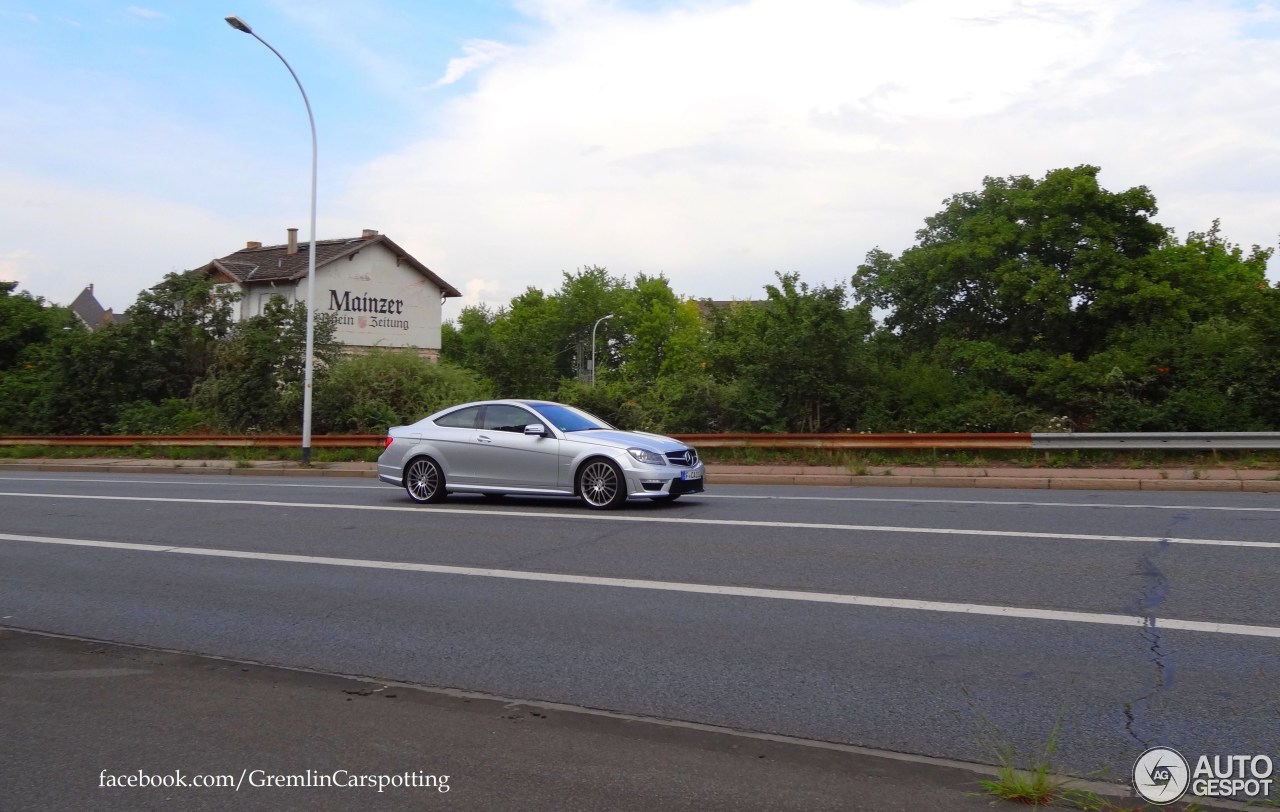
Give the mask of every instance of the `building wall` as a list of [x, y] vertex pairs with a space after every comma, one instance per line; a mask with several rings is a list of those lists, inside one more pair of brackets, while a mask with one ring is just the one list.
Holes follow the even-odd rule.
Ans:
[[246, 318], [262, 314], [268, 301], [275, 295], [283, 297], [286, 302], [292, 304], [295, 300], [295, 294], [305, 298], [305, 287], [298, 291], [292, 283], [282, 284], [278, 283], [274, 286], [266, 285], [248, 287], [240, 303], [241, 318]]
[[[413, 347], [439, 349], [441, 341], [442, 304], [440, 288], [406, 263], [398, 265], [394, 254], [380, 245], [372, 245], [351, 256], [318, 268], [316, 281], [317, 313], [331, 313], [337, 317], [336, 338], [344, 344], [359, 347]], [[300, 295], [305, 297], [305, 286]]]
[[[333, 314], [337, 320], [335, 338], [352, 349], [417, 347], [425, 357], [437, 357], [441, 341], [442, 308], [441, 289], [406, 263], [397, 264], [396, 256], [378, 243], [362, 249], [350, 257], [318, 267], [315, 288], [317, 314]], [[240, 319], [261, 314], [271, 295], [281, 295], [289, 302], [306, 300], [306, 278], [294, 284], [277, 282], [273, 285], [247, 285], [237, 311]]]

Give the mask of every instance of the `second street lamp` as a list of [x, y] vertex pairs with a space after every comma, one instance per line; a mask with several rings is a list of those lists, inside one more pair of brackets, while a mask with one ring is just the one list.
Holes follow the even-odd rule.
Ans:
[[592, 333], [591, 381], [591, 385], [594, 387], [596, 380], [596, 328], [598, 328], [599, 324], [613, 317], [614, 314], [609, 314], [597, 320], [593, 326]]
[[311, 170], [310, 229], [306, 302], [306, 317], [303, 420], [301, 455], [303, 465], [310, 465], [311, 448], [314, 333], [316, 240], [317, 180], [317, 142], [315, 122], [307, 95], [297, 75], [284, 57], [272, 46], [255, 33], [248, 24], [235, 15], [224, 18], [230, 26], [255, 38], [274, 53], [286, 67], [300, 90], [310, 123], [312, 151]]

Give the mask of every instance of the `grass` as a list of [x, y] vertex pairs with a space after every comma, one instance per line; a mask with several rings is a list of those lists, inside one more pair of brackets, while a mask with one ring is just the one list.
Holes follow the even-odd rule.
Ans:
[[915, 450], [869, 450], [858, 451], [817, 449], [721, 448], [705, 447], [698, 450], [704, 461], [711, 463], [747, 465], [807, 465], [840, 467], [860, 474], [876, 467], [1012, 467], [1032, 469], [1087, 468], [1126, 468], [1136, 470], [1169, 466], [1194, 468], [1201, 471], [1217, 468], [1248, 468], [1261, 469], [1280, 468], [1280, 452], [1237, 451], [1195, 452], [1129, 450], [1115, 451], [1093, 450], [1069, 450], [1050, 452], [1021, 449], [993, 449], [980, 451], [919, 449]]
[[[1162, 810], [1177, 812], [1202, 812], [1205, 808], [1193, 802], [1184, 802], [1171, 806], [1154, 806], [1139, 799], [1119, 800], [1105, 797], [1090, 791], [1071, 788], [1065, 779], [1056, 777], [1052, 770], [1051, 763], [1058, 746], [1063, 728], [1065, 710], [1061, 711], [1046, 740], [1042, 751], [1030, 760], [1026, 767], [1015, 766], [1018, 760], [1016, 750], [1001, 733], [997, 732], [998, 738], [1003, 743], [995, 748], [999, 771], [996, 778], [980, 781], [982, 788], [989, 795], [1000, 800], [1029, 806], [1035, 808], [1056, 806], [1093, 812], [1158, 812]], [[993, 723], [980, 712], [981, 717], [988, 726], [994, 727]]]
[[1041, 763], [1029, 771], [1016, 768], [1007, 765], [1001, 766], [998, 778], [981, 782], [987, 793], [1002, 800], [1034, 806], [1050, 806], [1062, 795], [1062, 782], [1050, 776], [1047, 763]]
[[[0, 459], [72, 459], [95, 458], [189, 460], [234, 460], [237, 467], [248, 467], [252, 461], [301, 460], [300, 448], [215, 447], [190, 447], [137, 446], [119, 447], [7, 446], [0, 446]], [[312, 459], [314, 463], [365, 461], [375, 461], [381, 452], [381, 448], [312, 448]]]
[[1002, 800], [1039, 807], [1053, 805], [1063, 794], [1064, 781], [1053, 776], [1051, 768], [1051, 759], [1057, 748], [1063, 725], [1063, 715], [1061, 711], [1041, 753], [1031, 760], [1027, 768], [1016, 767], [1017, 753], [1012, 744], [1006, 741], [995, 749], [998, 757], [999, 771], [997, 778], [982, 781], [981, 785], [987, 793]]

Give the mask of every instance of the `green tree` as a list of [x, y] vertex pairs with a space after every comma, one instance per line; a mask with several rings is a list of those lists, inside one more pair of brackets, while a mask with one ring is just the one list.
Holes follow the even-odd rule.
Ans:
[[[626, 280], [610, 276], [605, 268], [590, 267], [564, 274], [561, 288], [549, 295], [532, 286], [495, 313], [483, 307], [465, 307], [456, 325], [444, 329], [442, 337], [442, 359], [468, 367], [492, 382], [498, 395], [506, 397], [553, 397], [563, 379], [575, 378], [584, 372], [589, 355], [592, 324], [603, 315], [619, 312], [624, 298]], [[616, 368], [625, 330], [606, 321], [598, 331], [597, 342], [601, 368]]]
[[125, 324], [107, 324], [92, 332], [84, 329], [60, 308], [49, 310], [56, 328], [44, 331], [44, 344], [32, 345], [16, 378], [0, 383], [0, 398], [18, 398], [28, 403], [20, 422], [30, 429], [53, 433], [89, 434], [188, 430], [204, 424], [205, 416], [188, 413], [183, 404], [192, 393], [194, 384], [206, 373], [218, 342], [227, 335], [231, 322], [231, 300], [214, 296], [212, 283], [197, 274], [169, 274], [162, 283], [140, 294], [138, 302], [127, 311], [129, 318]]
[[664, 276], [652, 277], [639, 273], [632, 285], [619, 290], [616, 321], [610, 332], [615, 348], [610, 355], [616, 358], [619, 371], [630, 380], [653, 384], [663, 375], [704, 365], [707, 355], [705, 346], [707, 335], [696, 302], [678, 297]]
[[896, 258], [878, 249], [871, 251], [853, 279], [856, 291], [868, 302], [887, 311], [886, 326], [899, 334], [910, 349], [926, 349], [947, 338], [992, 342], [1017, 353], [1032, 350], [1084, 358], [1104, 345], [1109, 329], [1140, 316], [1153, 284], [1158, 285], [1151, 255], [1166, 241], [1165, 229], [1150, 219], [1157, 211], [1155, 198], [1145, 186], [1113, 194], [1099, 186], [1097, 166], [1052, 170], [1040, 182], [1025, 176], [985, 179], [981, 191], [957, 194], [917, 232], [917, 244]]
[[510, 307], [499, 311], [492, 326], [492, 343], [490, 351], [481, 363], [480, 372], [494, 382], [498, 395], [504, 397], [546, 397], [555, 391], [560, 379], [569, 374], [574, 345], [569, 341], [558, 302], [537, 289], [530, 288], [511, 302]]
[[184, 399], [190, 397], [196, 383], [208, 374], [220, 342], [230, 335], [234, 321], [234, 304], [241, 296], [237, 293], [220, 292], [212, 280], [199, 273], [168, 273], [161, 283], [141, 292], [136, 302], [126, 312], [128, 321], [118, 328], [132, 355], [133, 399], [158, 404], [167, 399]]
[[[260, 315], [235, 323], [228, 337], [219, 344], [208, 374], [197, 386], [193, 398], [196, 407], [208, 411], [223, 428], [240, 431], [275, 431], [298, 430], [300, 426], [304, 384], [306, 305], [300, 302], [290, 305], [281, 297], [273, 297]], [[317, 314], [314, 326], [314, 386], [319, 386], [326, 371], [337, 359], [341, 347], [334, 338], [335, 326], [330, 314]]]
[[84, 329], [67, 308], [54, 306], [24, 291], [17, 293], [17, 283], [0, 281], [0, 433], [23, 434], [47, 433], [53, 429], [47, 396], [53, 388], [51, 364], [59, 356], [53, 347], [74, 333], [83, 333]]
[[65, 328], [70, 328], [75, 320], [69, 309], [50, 305], [41, 297], [34, 297], [26, 291], [17, 292], [17, 282], [0, 281], [0, 371], [10, 370], [19, 365], [25, 350], [50, 343]]
[[442, 339], [440, 360], [469, 368], [483, 374], [493, 350], [493, 324], [497, 316], [488, 306], [481, 304], [463, 308], [457, 320], [457, 325], [448, 322], [442, 325]]
[[767, 299], [762, 302], [748, 302], [714, 312], [712, 373], [725, 384], [735, 428], [746, 430], [818, 432], [853, 428], [864, 409], [869, 371], [865, 349], [874, 325], [868, 305], [848, 306], [845, 288], [823, 285], [811, 288], [794, 273], [777, 275], [778, 285], [766, 285]]

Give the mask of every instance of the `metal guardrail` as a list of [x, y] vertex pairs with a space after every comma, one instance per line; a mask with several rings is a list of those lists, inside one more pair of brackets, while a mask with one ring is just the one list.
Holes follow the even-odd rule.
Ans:
[[[962, 450], [1007, 449], [1078, 450], [1166, 449], [1171, 450], [1280, 450], [1280, 432], [1170, 433], [1069, 433], [877, 434], [678, 434], [673, 436], [698, 448], [826, 449], [831, 450], [880, 449], [939, 449]], [[300, 447], [301, 435], [193, 435], [171, 436], [150, 435], [103, 436], [0, 436], [0, 446], [97, 447], [169, 446], [176, 447], [246, 447], [279, 448]], [[372, 435], [313, 435], [312, 446], [322, 448], [382, 448], [386, 435]]]
[[1031, 434], [1019, 433], [924, 434], [919, 433], [867, 434], [838, 433], [834, 434], [677, 434], [671, 436], [698, 448], [755, 448], [778, 449], [812, 448], [836, 450], [876, 449], [1031, 449]]
[[[251, 447], [274, 448], [301, 447], [301, 435], [110, 435], [100, 436], [79, 435], [75, 436], [0, 436], [0, 446], [99, 447], [168, 446], [177, 447]], [[386, 435], [312, 435], [312, 447], [347, 448], [383, 447]]]
[[1055, 450], [1086, 449], [1113, 450], [1129, 449], [1142, 450], [1271, 450], [1280, 449], [1280, 432], [1226, 432], [1218, 433], [1196, 432], [1174, 433], [1101, 433], [1070, 432], [1066, 433], [1032, 433], [1030, 446], [1035, 449]]

